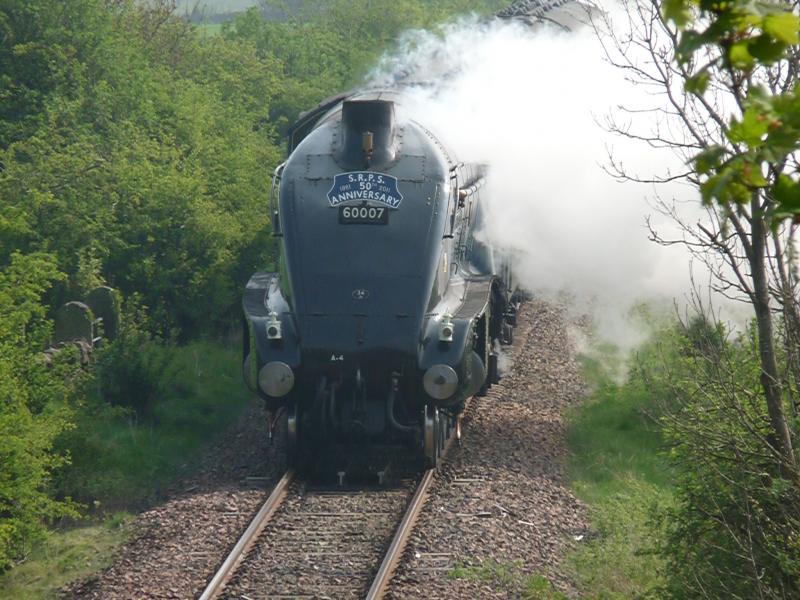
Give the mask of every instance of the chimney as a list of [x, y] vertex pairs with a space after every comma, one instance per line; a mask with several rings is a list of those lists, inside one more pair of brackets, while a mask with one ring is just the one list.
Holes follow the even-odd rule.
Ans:
[[343, 143], [337, 160], [347, 168], [354, 169], [378, 169], [395, 159], [395, 125], [394, 104], [390, 101], [375, 100], [363, 101], [344, 101], [342, 111], [342, 131]]

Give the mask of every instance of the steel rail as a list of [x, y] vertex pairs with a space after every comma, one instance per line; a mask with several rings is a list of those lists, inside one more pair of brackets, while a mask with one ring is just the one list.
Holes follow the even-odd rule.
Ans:
[[[289, 486], [294, 479], [296, 473], [290, 468], [279, 481], [255, 517], [207, 586], [198, 600], [212, 600], [217, 597], [276, 511], [286, 497]], [[366, 596], [366, 600], [380, 600], [385, 593], [426, 500], [437, 469], [427, 469], [423, 475], [399, 525], [380, 567]], [[443, 460], [453, 445], [456, 435], [450, 434], [440, 455]], [[468, 398], [464, 412], [472, 404], [473, 398]]]
[[[420, 515], [437, 470], [433, 468], [425, 472], [397, 530], [390, 546], [367, 594], [366, 600], [380, 600], [386, 591], [409, 538], [412, 532], [417, 519]], [[446, 442], [440, 457], [443, 461], [457, 437], [454, 430]], [[470, 396], [465, 404], [465, 410], [474, 401]]]
[[286, 496], [290, 484], [294, 478], [295, 474], [293, 469], [289, 469], [279, 481], [246, 530], [200, 596], [198, 600], [212, 600], [220, 593], [237, 567], [259, 536]]
[[397, 530], [390, 546], [366, 596], [366, 600], [378, 600], [383, 597], [389, 582], [400, 559], [405, 546], [423, 506], [435, 473], [435, 469], [429, 469], [424, 474], [417, 489]]

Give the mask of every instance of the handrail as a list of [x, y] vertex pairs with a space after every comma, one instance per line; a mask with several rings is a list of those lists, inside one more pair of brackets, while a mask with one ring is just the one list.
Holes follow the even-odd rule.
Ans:
[[485, 183], [485, 177], [481, 176], [468, 186], [467, 187], [459, 188], [459, 201], [463, 203], [463, 202], [467, 197], [476, 193]]
[[280, 219], [279, 207], [280, 199], [280, 184], [283, 171], [286, 164], [285, 162], [277, 166], [273, 174], [269, 202], [273, 236], [281, 238], [283, 234]]

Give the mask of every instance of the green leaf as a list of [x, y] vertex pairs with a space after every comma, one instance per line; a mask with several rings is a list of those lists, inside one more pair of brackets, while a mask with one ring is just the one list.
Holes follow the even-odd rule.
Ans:
[[735, 143], [745, 143], [750, 149], [759, 147], [762, 143], [764, 137], [768, 131], [769, 121], [757, 106], [750, 106], [746, 109], [741, 121], [733, 121], [730, 126], [728, 133], [729, 140]]
[[731, 202], [737, 204], [745, 204], [751, 200], [751, 190], [741, 182], [733, 179], [728, 185], [724, 187], [723, 191], [719, 199], [722, 202]]
[[713, 146], [704, 150], [696, 155], [693, 160], [698, 173], [705, 175], [718, 168], [722, 158], [725, 154], [725, 149], [720, 146]]
[[690, 3], [686, 0], [664, 0], [662, 8], [665, 19], [674, 22], [680, 29], [687, 25], [691, 18]]
[[783, 58], [784, 52], [787, 48], [787, 44], [781, 41], [776, 41], [771, 35], [762, 34], [751, 41], [748, 47], [750, 54], [761, 63], [766, 64], [771, 64]]
[[707, 69], [704, 69], [693, 76], [686, 79], [684, 84], [685, 92], [699, 96], [701, 96], [706, 91], [710, 78], [709, 73]]
[[762, 85], [753, 83], [749, 89], [748, 94], [748, 102], [753, 103], [758, 103], [761, 105], [766, 107], [770, 105], [773, 95]]
[[764, 176], [758, 164], [751, 162], [744, 162], [741, 167], [740, 172], [742, 181], [749, 186], [756, 187], [766, 187], [769, 183]]
[[772, 190], [772, 194], [777, 204], [776, 212], [782, 216], [786, 216], [800, 214], [800, 182], [795, 181], [787, 175], [781, 174]]
[[715, 198], [721, 205], [732, 204], [744, 204], [750, 200], [751, 190], [741, 180], [741, 164], [736, 163], [730, 164], [714, 175], [700, 185], [701, 197], [704, 204], [710, 204]]
[[704, 182], [700, 184], [700, 188], [702, 203], [706, 205], [710, 204], [714, 197], [714, 191], [716, 190], [719, 183], [720, 175], [714, 175]]
[[694, 30], [687, 30], [682, 32], [679, 42], [676, 48], [676, 53], [681, 56], [684, 60], [688, 60], [694, 53], [698, 49], [708, 42], [707, 36]]
[[732, 45], [728, 52], [728, 58], [731, 64], [735, 68], [745, 70], [750, 70], [754, 64], [754, 60], [748, 49], [749, 40], [742, 40]]
[[763, 19], [763, 28], [764, 32], [788, 45], [800, 43], [800, 17], [789, 12], [779, 13], [768, 15]]

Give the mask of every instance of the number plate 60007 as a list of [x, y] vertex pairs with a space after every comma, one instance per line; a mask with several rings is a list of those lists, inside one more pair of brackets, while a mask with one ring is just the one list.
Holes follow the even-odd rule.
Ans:
[[384, 225], [388, 224], [389, 209], [386, 207], [364, 206], [339, 206], [338, 211], [340, 224], [373, 224]]

